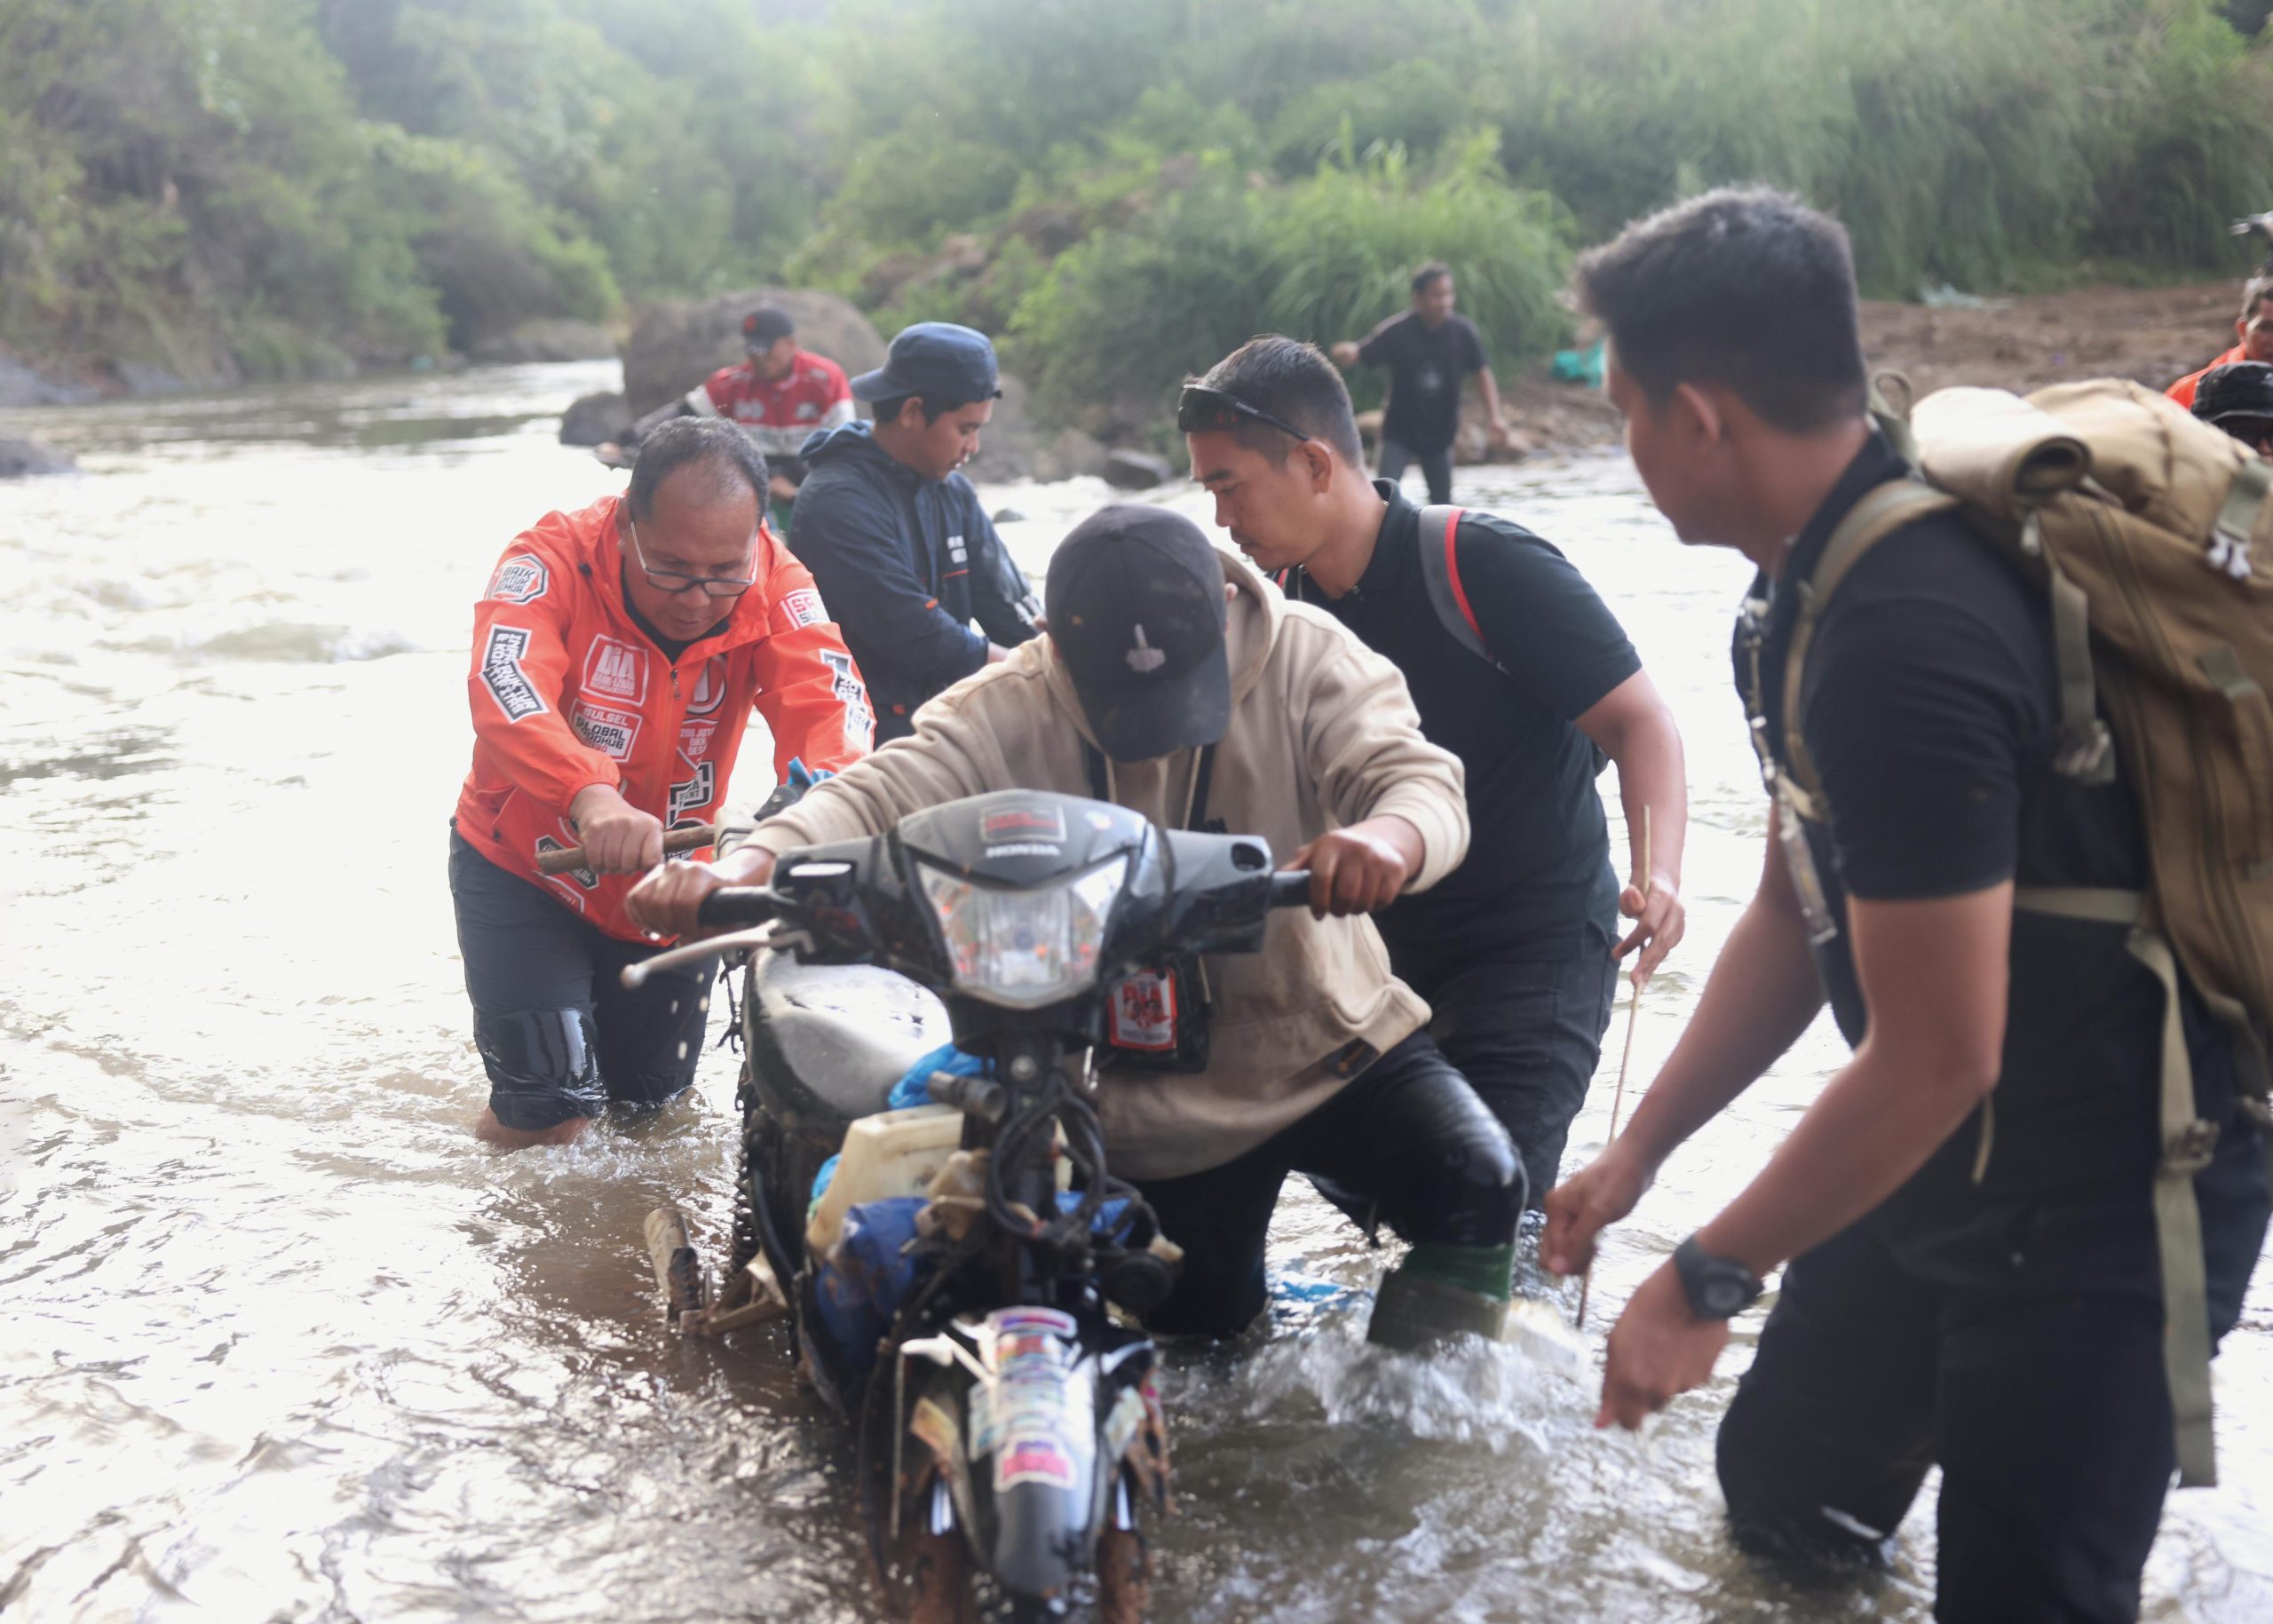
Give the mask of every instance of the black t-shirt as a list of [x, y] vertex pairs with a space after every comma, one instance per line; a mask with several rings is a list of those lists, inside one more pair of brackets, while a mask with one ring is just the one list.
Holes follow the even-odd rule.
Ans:
[[1472, 833], [1467, 859], [1430, 891], [1403, 899], [1376, 918], [1399, 974], [1423, 985], [1476, 958], [1537, 959], [1564, 957], [1605, 945], [1614, 937], [1619, 885], [1611, 864], [1593, 745], [1572, 721], [1641, 669], [1637, 655], [1619, 623], [1577, 569], [1552, 545], [1509, 520], [1472, 511], [1462, 518], [1456, 543], [1459, 574], [1487, 646], [1506, 670], [1495, 669], [1454, 640], [1433, 610], [1419, 558], [1421, 510], [1390, 484], [1375, 482], [1390, 504], [1371, 560], [1354, 589], [1334, 600], [1298, 571], [1287, 582], [1290, 595], [1324, 608], [1405, 673], [1426, 737], [1463, 761]]
[[1415, 311], [1408, 311], [1382, 321], [1359, 345], [1359, 360], [1365, 365], [1386, 365], [1390, 370], [1390, 392], [1382, 433], [1414, 452], [1431, 452], [1451, 445], [1456, 434], [1461, 387], [1465, 377], [1489, 366], [1480, 332], [1471, 321], [1455, 313], [1432, 332]]
[[[1802, 732], [1827, 806], [1828, 827], [1810, 828], [1810, 848], [1840, 934], [1818, 953], [1818, 966], [1843, 1035], [1859, 1045], [1867, 1018], [1844, 923], [1846, 896], [1881, 901], [1957, 897], [2001, 883], [2142, 888], [2147, 862], [2135, 804], [2126, 785], [2084, 786], [2053, 771], [2058, 691], [2046, 599], [1951, 512], [1909, 524], [1878, 544], [1849, 574], [1818, 621], [1805, 673]], [[1958, 1280], [2154, 1280], [2147, 1207], [2158, 1149], [2161, 986], [2126, 953], [2125, 928], [2060, 920], [2023, 910], [2015, 913], [2008, 1027], [1986, 1176], [1973, 1182], [1982, 1123], [1977, 1112], [1872, 1219], [1910, 1263]], [[1867, 491], [1906, 471], [1892, 448], [1874, 435], [1797, 538], [1783, 579], [1805, 580], [1841, 519]], [[1798, 598], [1758, 580], [1761, 694], [1773, 750], [1785, 757], [1785, 671]], [[2221, 1122], [2234, 1119], [2230, 1042], [2189, 993], [2189, 1030], [2202, 1113]], [[2253, 1145], [2242, 1161], [2227, 1153], [2206, 1183], [2257, 1178]], [[1750, 681], [1749, 638], [1740, 628], [1735, 654], [1739, 694]], [[2238, 1127], [2225, 1137], [2237, 1147], [2251, 1137]]]

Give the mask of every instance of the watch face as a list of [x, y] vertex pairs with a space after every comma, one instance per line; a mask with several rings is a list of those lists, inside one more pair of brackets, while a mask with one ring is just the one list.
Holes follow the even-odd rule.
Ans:
[[1746, 1293], [1742, 1286], [1731, 1280], [1717, 1279], [1707, 1283], [1704, 1293], [1707, 1304], [1715, 1313], [1724, 1318], [1737, 1315], [1746, 1306]]

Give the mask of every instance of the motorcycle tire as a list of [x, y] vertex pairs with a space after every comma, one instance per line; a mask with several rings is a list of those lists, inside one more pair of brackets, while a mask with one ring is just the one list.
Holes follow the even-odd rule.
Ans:
[[1129, 1530], [1108, 1526], [1100, 1536], [1096, 1562], [1097, 1624], [1143, 1624], [1149, 1604], [1151, 1577], [1149, 1547], [1141, 1526]]
[[911, 1598], [907, 1624], [980, 1624], [972, 1586], [972, 1566], [967, 1545], [958, 1530], [935, 1535], [921, 1525], [920, 1519], [912, 1519], [903, 1531], [898, 1561]]

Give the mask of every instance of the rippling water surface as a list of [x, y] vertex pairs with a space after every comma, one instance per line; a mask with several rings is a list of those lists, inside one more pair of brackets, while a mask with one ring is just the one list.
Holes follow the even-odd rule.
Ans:
[[[0, 417], [75, 453], [84, 473], [0, 487], [0, 1616], [12, 1620], [862, 1620], [875, 1618], [839, 1431], [794, 1380], [770, 1335], [681, 1343], [660, 1324], [638, 1222], [661, 1199], [724, 1217], [731, 1160], [732, 1057], [713, 1053], [695, 1093], [654, 1121], [606, 1130], [572, 1148], [492, 1156], [466, 1133], [487, 1093], [471, 1046], [443, 871], [445, 821], [469, 750], [463, 678], [471, 604], [506, 539], [546, 509], [582, 504], [620, 479], [552, 440], [551, 414], [613, 369], [552, 366]], [[1170, 1381], [1182, 1513], [1163, 1533], [1156, 1620], [1924, 1620], [1930, 1611], [1930, 1506], [1913, 1514], [1893, 1572], [1850, 1588], [1798, 1589], [1734, 1558], [1721, 1531], [1711, 1430], [1759, 1321], [1746, 1319], [1717, 1382], [1640, 1439], [1591, 1432], [1593, 1386], [1497, 1348], [1416, 1365], [1364, 1350], [1352, 1306], [1289, 1292], [1269, 1328], [1232, 1350], [1177, 1355]], [[1690, 937], [1642, 1011], [1635, 1086], [1669, 1047], [1760, 865], [1761, 796], [1725, 677], [1726, 626], [1744, 567], [1675, 548], [1619, 459], [1465, 476], [1462, 500], [1503, 507], [1566, 547], [1621, 614], [1685, 725], [1693, 780]], [[2265, 1269], [2218, 1368], [2223, 1487], [2174, 1496], [2148, 1577], [2152, 1619], [2273, 1619], [2273, 1271]], [[1656, 1260], [1756, 1168], [1841, 1054], [1822, 1027], [1679, 1158], [1607, 1250], [1594, 1300], [1597, 1332]], [[1282, 1208], [1273, 1261], [1316, 1281], [1369, 1285], [1379, 1260], [1306, 1192]], [[990, 488], [1030, 517], [1005, 531], [1033, 569], [1102, 485]], [[1573, 1135], [1574, 1156], [1600, 1143], [1611, 1106], [1608, 1067]], [[746, 811], [767, 788], [756, 750], [731, 803]]]

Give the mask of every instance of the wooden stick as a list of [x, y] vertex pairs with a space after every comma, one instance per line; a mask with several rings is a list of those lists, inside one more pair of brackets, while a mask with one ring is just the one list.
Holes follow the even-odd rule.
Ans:
[[[1629, 1006], [1629, 1015], [1613, 1100], [1613, 1108], [1606, 1144], [1616, 1139], [1637, 1026], [1643, 985], [1637, 964]], [[1644, 875], [1644, 909], [1654, 882], [1651, 844], [1651, 809], [1646, 804], [1643, 809], [1643, 851]], [[1593, 1264], [1591, 1259], [1583, 1273], [1576, 1319], [1579, 1328], [1582, 1330], [1586, 1322]]]
[[[667, 855], [695, 850], [717, 844], [720, 832], [717, 827], [705, 825], [669, 830], [664, 835], [663, 850]], [[585, 852], [582, 846], [540, 853], [536, 865], [540, 874], [549, 876], [565, 874], [585, 865]]]

